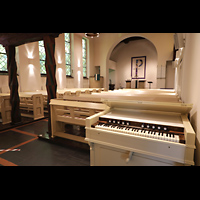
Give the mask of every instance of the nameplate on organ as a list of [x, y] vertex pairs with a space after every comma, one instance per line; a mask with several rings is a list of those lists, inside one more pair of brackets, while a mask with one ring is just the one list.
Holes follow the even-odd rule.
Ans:
[[86, 123], [86, 140], [91, 143], [97, 143], [109, 146], [123, 149], [148, 155], [153, 156], [175, 162], [192, 165], [194, 164], [193, 160], [195, 145], [195, 133], [188, 119], [187, 115], [192, 108], [192, 104], [159, 102], [135, 101], [116, 101], [104, 100], [103, 102], [109, 106], [109, 109], [100, 115], [93, 117], [91, 116]]

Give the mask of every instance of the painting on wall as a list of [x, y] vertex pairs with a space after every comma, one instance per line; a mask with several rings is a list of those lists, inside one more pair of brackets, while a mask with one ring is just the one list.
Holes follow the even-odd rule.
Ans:
[[138, 57], [131, 57], [131, 75], [132, 79], [145, 79], [146, 71], [146, 56], [140, 56]]

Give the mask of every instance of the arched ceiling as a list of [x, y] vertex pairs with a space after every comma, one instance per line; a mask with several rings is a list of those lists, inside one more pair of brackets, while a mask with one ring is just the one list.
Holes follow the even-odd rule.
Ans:
[[129, 37], [119, 42], [115, 47], [112, 52], [110, 56], [110, 60], [116, 61], [115, 60], [117, 59], [115, 58], [118, 51], [123, 47], [130, 42], [138, 40], [142, 40], [147, 38], [142, 37], [134, 36], [133, 37]]

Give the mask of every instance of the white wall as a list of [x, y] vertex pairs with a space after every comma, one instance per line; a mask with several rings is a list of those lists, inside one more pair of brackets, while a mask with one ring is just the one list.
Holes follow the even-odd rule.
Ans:
[[109, 66], [108, 68], [110, 55], [114, 48], [118, 43], [126, 38], [134, 36], [140, 36], [145, 38], [149, 40], [153, 43], [156, 48], [158, 57], [158, 67], [167, 65], [166, 64], [167, 59], [168, 60], [172, 60], [173, 54], [173, 48], [174, 44], [173, 33], [101, 33], [99, 38], [94, 38], [94, 62], [93, 66], [100, 66], [101, 68], [101, 76], [104, 76], [104, 87], [108, 88], [109, 80]]
[[190, 113], [191, 119], [191, 123], [196, 133], [196, 146], [195, 159], [195, 163], [196, 165], [200, 165], [200, 88], [199, 90], [200, 80], [199, 76], [200, 74], [200, 64], [199, 60], [200, 48], [200, 33], [186, 33], [186, 41], [184, 54], [183, 59], [183, 63], [181, 69], [180, 75], [181, 81], [180, 79], [181, 96], [182, 100], [186, 103], [192, 103], [193, 107]]
[[74, 84], [75, 88], [79, 88], [83, 87], [83, 72], [82, 65], [83, 67], [82, 62], [82, 45], [79, 44], [82, 44], [82, 37], [79, 35], [75, 34], [74, 37], [74, 64], [73, 69], [74, 69], [73, 73], [74, 79]]
[[0, 78], [0, 92], [3, 93], [9, 93], [10, 92], [8, 84], [9, 79], [8, 81], [8, 75], [1, 75]]
[[[83, 79], [82, 74], [82, 38], [85, 34], [75, 33], [71, 33], [71, 46], [72, 50], [71, 57], [71, 65], [73, 73], [72, 76], [74, 77], [66, 77], [65, 54], [65, 49], [64, 34], [60, 34], [58, 38], [55, 39], [55, 52], [56, 68], [56, 72], [57, 88], [59, 89], [77, 87], [89, 87], [89, 79]], [[39, 53], [38, 42], [34, 42], [18, 46], [18, 49], [16, 53], [16, 58], [18, 69], [19, 77], [18, 75], [19, 85], [20, 91], [25, 91], [42, 90], [40, 89], [46, 90], [46, 77], [41, 77], [40, 72]], [[0, 75], [0, 89], [8, 87], [8, 75]], [[88, 53], [88, 78], [89, 76], [89, 69], [92, 62], [93, 64], [93, 58]], [[93, 56], [93, 46], [89, 47], [90, 42], [88, 38], [88, 50]]]
[[[55, 38], [55, 52], [56, 68], [56, 72], [57, 88], [59, 89], [63, 89], [66, 85], [66, 77], [65, 73], [66, 69], [65, 60], [65, 47], [64, 38], [64, 34], [60, 34], [59, 37]], [[43, 86], [45, 89], [46, 85], [46, 77], [42, 77], [43, 81], [43, 85], [45, 82], [45, 87]]]
[[116, 75], [117, 80], [116, 83], [115, 88], [119, 88], [120, 86], [120, 82], [122, 87], [126, 87], [126, 83], [125, 80], [130, 79], [131, 79], [131, 57], [144, 56], [146, 56], [146, 78], [145, 76], [146, 83], [145, 88], [148, 88], [148, 81], [152, 81], [153, 83], [150, 88], [156, 88], [157, 86], [157, 52], [153, 44], [149, 41], [145, 39], [141, 40], [131, 41], [127, 44], [122, 44], [114, 50], [111, 56], [116, 62], [116, 69], [117, 77]]
[[20, 91], [27, 91], [40, 90], [41, 88], [40, 68], [39, 57], [39, 53], [38, 42], [32, 42], [34, 43], [30, 43], [22, 45], [18, 47], [19, 57], [18, 70], [19, 68], [19, 79]]
[[[172, 60], [173, 42], [173, 33], [101, 33], [99, 38], [89, 39], [89, 44], [88, 49], [89, 53], [88, 64], [88, 77], [94, 75], [95, 70], [95, 66], [99, 66], [102, 68], [100, 70], [101, 76], [104, 76], [104, 87], [108, 88], [109, 80], [109, 61], [110, 55], [115, 46], [122, 40], [129, 37], [134, 36], [141, 36], [146, 38], [150, 40], [155, 46], [157, 50], [158, 56], [158, 67], [166, 65], [166, 60]], [[37, 43], [31, 43], [24, 45], [19, 46], [19, 70], [20, 68], [19, 85], [21, 86], [21, 90], [26, 91], [38, 89], [46, 89], [46, 78], [40, 76], [39, 69], [39, 62], [38, 47]], [[79, 85], [77, 75], [78, 74], [74, 74], [74, 78], [66, 78], [65, 74], [64, 41], [64, 34], [60, 34], [58, 38], [56, 38], [56, 42], [55, 57], [57, 66], [56, 75], [58, 82], [57, 81], [58, 88], [72, 87], [76, 87], [80, 85], [80, 87], [89, 86], [89, 81], [82, 78], [82, 75], [81, 77]], [[80, 49], [82, 45], [80, 38], [84, 36], [84, 34], [78, 33], [73, 33], [74, 41], [72, 41], [72, 47], [75, 53], [78, 48], [77, 55], [73, 57], [72, 67], [76, 72], [77, 63], [80, 56]], [[34, 57], [31, 62], [34, 66], [31, 72], [33, 72], [31, 76], [29, 76], [30, 72], [28, 66], [30, 62], [28, 58], [28, 51], [33, 51], [33, 55]], [[58, 68], [61, 68], [60, 73], [58, 73]], [[62, 76], [62, 81], [58, 78]], [[61, 60], [60, 64], [58, 62]]]

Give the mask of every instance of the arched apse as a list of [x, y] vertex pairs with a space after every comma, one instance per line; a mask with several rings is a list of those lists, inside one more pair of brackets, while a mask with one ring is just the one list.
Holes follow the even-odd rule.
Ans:
[[[154, 44], [147, 38], [143, 36], [135, 34], [131, 34], [133, 35], [129, 35], [123, 36], [114, 42], [109, 51], [107, 55], [106, 63], [107, 81], [109, 78], [109, 69], [112, 64], [111, 63], [111, 62], [115, 64], [116, 71], [115, 76], [115, 89], [119, 88], [120, 86], [125, 87], [125, 80], [127, 79], [131, 79], [131, 57], [140, 56], [147, 56], [146, 59], [146, 83], [145, 87], [148, 88], [148, 84], [147, 81], [153, 81], [152, 89], [153, 88], [157, 88], [157, 71], [158, 59], [157, 50]], [[134, 87], [134, 85], [131, 86]]]

